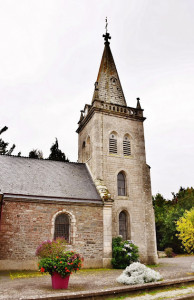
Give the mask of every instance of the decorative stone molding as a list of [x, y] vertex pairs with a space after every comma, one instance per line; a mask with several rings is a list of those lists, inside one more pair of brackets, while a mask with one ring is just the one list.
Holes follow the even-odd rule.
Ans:
[[108, 190], [108, 189], [104, 183], [105, 182], [101, 179], [97, 179], [93, 182], [95, 182], [95, 185], [98, 191], [100, 196], [103, 200], [104, 201], [109, 201], [113, 202], [113, 199], [111, 199], [111, 195], [109, 191]]

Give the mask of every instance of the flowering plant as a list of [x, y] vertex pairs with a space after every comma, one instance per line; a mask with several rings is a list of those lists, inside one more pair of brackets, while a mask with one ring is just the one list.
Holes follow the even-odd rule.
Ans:
[[138, 262], [134, 262], [124, 270], [122, 274], [117, 278], [117, 282], [129, 285], [140, 284], [151, 282], [156, 282], [154, 281], [162, 280], [162, 277], [159, 272], [157, 272], [153, 270]]
[[119, 237], [113, 238], [112, 246], [113, 248], [113, 257], [111, 261], [112, 264], [114, 268], [119, 269], [124, 269], [129, 265], [134, 262], [138, 261], [139, 256], [138, 251], [138, 247], [130, 240], [123, 241], [121, 236], [117, 236]]
[[70, 275], [73, 271], [75, 272], [81, 269], [83, 258], [82, 260], [81, 256], [73, 251], [65, 251], [66, 242], [65, 239], [61, 238], [56, 238], [58, 239], [52, 241], [48, 240], [43, 242], [37, 249], [36, 252], [36, 256], [38, 256], [40, 260], [38, 266], [40, 271], [43, 273], [47, 272], [52, 276], [54, 272], [56, 272], [62, 276], [63, 278]]

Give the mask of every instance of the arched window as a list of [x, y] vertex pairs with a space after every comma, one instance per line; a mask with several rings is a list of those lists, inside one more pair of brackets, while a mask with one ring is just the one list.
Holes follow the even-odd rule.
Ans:
[[125, 212], [126, 211], [121, 211], [119, 215], [119, 235], [121, 235], [124, 240], [127, 240], [128, 236], [127, 229], [127, 216]]
[[91, 154], [91, 150], [90, 146], [91, 148], [90, 141], [90, 137], [88, 136], [86, 143], [86, 160], [88, 160], [90, 158]]
[[117, 137], [115, 133], [111, 133], [109, 137], [109, 153], [116, 154], [117, 154]]
[[126, 183], [125, 176], [123, 172], [121, 172], [117, 175], [117, 179], [118, 195], [121, 196], [125, 196], [126, 194]]
[[85, 140], [82, 145], [82, 162], [84, 163], [86, 159], [86, 145]]
[[69, 243], [70, 239], [70, 223], [68, 215], [64, 213], [57, 215], [56, 219], [55, 220], [54, 235], [54, 239], [56, 239], [58, 237], [64, 237]]
[[123, 155], [126, 156], [130, 156], [131, 154], [131, 145], [129, 137], [126, 135], [125, 134], [123, 141]]

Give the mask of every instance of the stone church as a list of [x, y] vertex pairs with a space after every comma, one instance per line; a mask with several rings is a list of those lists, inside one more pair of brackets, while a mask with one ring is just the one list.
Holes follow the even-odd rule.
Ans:
[[42, 241], [60, 236], [65, 236], [69, 243], [68, 247], [81, 253], [84, 257], [84, 267], [109, 267], [112, 254], [112, 237], [122, 235], [124, 239], [131, 239], [139, 248], [141, 262], [153, 264], [157, 262], [157, 256], [154, 215], [152, 204], [150, 173], [150, 168], [146, 163], [143, 123], [145, 119], [138, 97], [136, 108], [128, 107], [125, 98], [110, 47], [110, 36], [107, 32], [103, 35], [105, 42], [104, 50], [91, 103], [85, 105], [81, 113], [77, 131], [79, 136], [78, 155], [78, 163], [69, 163], [39, 159], [0, 155], [0, 270], [9, 269], [37, 269], [35, 253], [37, 247]]

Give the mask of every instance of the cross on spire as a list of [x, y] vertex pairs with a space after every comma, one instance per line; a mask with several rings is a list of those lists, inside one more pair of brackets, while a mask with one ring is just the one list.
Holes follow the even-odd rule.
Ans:
[[106, 24], [105, 26], [106, 32], [107, 33], [103, 35], [105, 42], [106, 43], [110, 44], [109, 43], [109, 41], [107, 40], [111, 39], [111, 37], [109, 33], [107, 31], [108, 24], [107, 20], [107, 16], [105, 20]]

